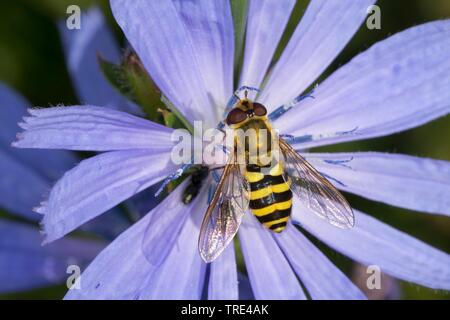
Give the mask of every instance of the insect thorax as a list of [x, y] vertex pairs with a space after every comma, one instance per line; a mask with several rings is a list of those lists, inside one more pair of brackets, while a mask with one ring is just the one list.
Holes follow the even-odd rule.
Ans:
[[241, 164], [243, 160], [246, 165], [255, 165], [265, 167], [273, 165], [275, 161], [273, 150], [276, 143], [275, 138], [276, 138], [270, 125], [267, 120], [259, 119], [254, 119], [246, 122], [237, 128], [235, 128], [235, 141], [237, 149], [237, 155]]

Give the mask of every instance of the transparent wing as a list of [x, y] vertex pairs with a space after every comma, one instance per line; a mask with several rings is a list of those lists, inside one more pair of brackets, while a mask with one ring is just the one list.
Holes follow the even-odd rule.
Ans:
[[211, 262], [217, 258], [232, 240], [237, 232], [242, 220], [243, 215], [247, 211], [249, 204], [249, 195], [250, 189], [240, 170], [240, 166], [232, 159], [231, 163], [227, 164], [223, 172], [213, 197], [206, 212], [201, 228], [198, 244], [199, 251], [202, 258], [205, 262]]
[[285, 180], [291, 179], [290, 184], [291, 189], [299, 198], [306, 205], [315, 213], [320, 217], [325, 219], [333, 225], [342, 228], [350, 228], [354, 226], [354, 215], [350, 206], [342, 194], [325, 178], [290, 146], [289, 144], [280, 138], [279, 141], [281, 152], [284, 157], [285, 173]]

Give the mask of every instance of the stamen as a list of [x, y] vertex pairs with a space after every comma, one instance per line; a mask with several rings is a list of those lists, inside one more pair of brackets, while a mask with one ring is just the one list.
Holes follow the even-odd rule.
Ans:
[[334, 160], [330, 159], [323, 160], [323, 162], [334, 165], [339, 165], [347, 168], [352, 169], [352, 167], [346, 164], [353, 160], [353, 157], [349, 158], [351, 159], [338, 160]]
[[218, 184], [220, 180], [220, 177], [217, 172], [218, 171], [215, 170], [211, 171], [211, 173], [214, 179]]
[[346, 185], [339, 180], [328, 175], [322, 172], [320, 172], [321, 175], [329, 180], [333, 180], [334, 181], [340, 185], [344, 187], [348, 187]]
[[225, 154], [229, 155], [230, 153], [230, 151], [225, 145], [221, 144], [217, 144], [216, 143], [215, 148], [219, 149], [225, 153]]
[[215, 190], [214, 186], [212, 185], [211, 185], [208, 190], [207, 206], [208, 205], [211, 203]]
[[182, 176], [184, 172], [194, 166], [195, 165], [191, 163], [189, 164], [185, 164], [181, 166], [178, 170], [166, 177], [159, 189], [156, 191], [155, 196], [155, 197], [159, 197], [159, 196], [164, 190], [169, 183], [175, 180], [176, 180]]
[[356, 127], [352, 129], [347, 131], [341, 131], [333, 133], [325, 134], [321, 134], [313, 135], [309, 134], [301, 136], [283, 135], [279, 135], [282, 136], [286, 136], [285, 141], [291, 144], [297, 144], [310, 142], [325, 139], [343, 136], [348, 135], [357, 134], [356, 132], [359, 128], [360, 127]]
[[269, 118], [272, 121], [274, 121], [280, 117], [285, 113], [291, 109], [296, 105], [306, 98], [310, 98], [315, 99], [315, 97], [311, 94], [313, 94], [318, 85], [316, 85], [309, 93], [302, 95], [297, 96], [295, 99], [287, 104], [281, 106], [276, 109], [272, 112], [270, 113]]
[[239, 94], [244, 90], [248, 92], [249, 91], [258, 93], [261, 91], [257, 88], [256, 88], [248, 86], [242, 86], [236, 90], [231, 97], [227, 103], [224, 114], [224, 118], [228, 112], [240, 99]]

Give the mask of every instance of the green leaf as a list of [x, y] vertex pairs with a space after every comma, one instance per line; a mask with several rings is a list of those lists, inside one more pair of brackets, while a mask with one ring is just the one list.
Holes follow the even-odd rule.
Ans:
[[134, 53], [126, 53], [122, 61], [119, 65], [110, 62], [98, 56], [100, 67], [108, 81], [123, 95], [135, 103], [141, 106], [149, 119], [161, 123], [163, 119], [160, 113], [157, 111], [158, 107], [155, 103], [155, 101], [159, 101], [160, 94], [156, 89], [152, 81], [145, 70], [140, 61]]
[[138, 57], [133, 53], [126, 53], [120, 64], [115, 64], [108, 61], [99, 56], [98, 57], [100, 68], [107, 79], [119, 92], [130, 100], [142, 107], [148, 119], [165, 125], [172, 128], [186, 128], [192, 132], [192, 126], [184, 117], [166, 98], [162, 97], [159, 91], [148, 74]]
[[248, 10], [248, 0], [231, 0], [231, 7], [234, 25], [235, 49], [234, 63], [234, 67], [235, 83], [239, 82], [240, 69], [241, 69], [244, 51], [245, 36], [246, 30], [246, 26]]
[[175, 116], [175, 114], [170, 111], [166, 109], [158, 109], [158, 113], [159, 111], [162, 116], [164, 121], [164, 123], [167, 127], [176, 128], [185, 128], [185, 127], [181, 121]]
[[[191, 126], [191, 124], [175, 107], [165, 96], [161, 96], [161, 100], [167, 108], [178, 121], [181, 122], [183, 128], [187, 129], [192, 135], [194, 131], [192, 124]], [[178, 127], [181, 128], [181, 127], [182, 126]]]

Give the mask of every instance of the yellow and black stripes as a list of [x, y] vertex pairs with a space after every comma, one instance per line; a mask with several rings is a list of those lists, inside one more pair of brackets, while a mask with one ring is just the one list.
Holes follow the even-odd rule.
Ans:
[[281, 165], [277, 163], [269, 172], [265, 173], [261, 172], [262, 168], [256, 165], [247, 165], [245, 176], [249, 183], [251, 192], [250, 197], [250, 208], [252, 212], [263, 225], [275, 232], [280, 232], [284, 230], [291, 214], [292, 202], [292, 193], [287, 182], [285, 182], [282, 175], [283, 171]]

